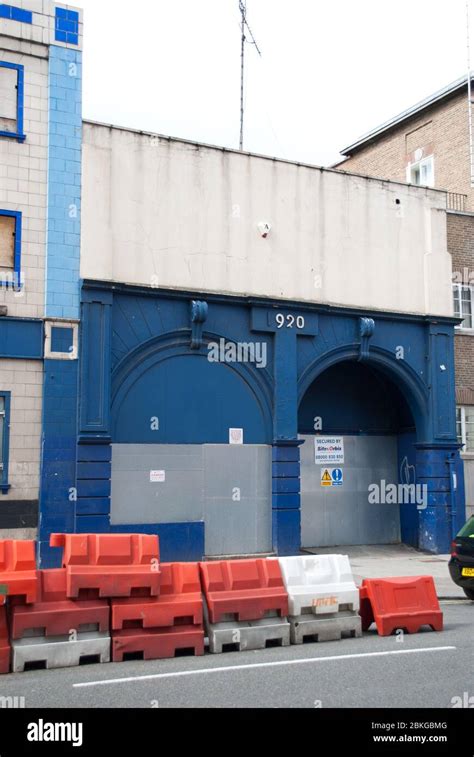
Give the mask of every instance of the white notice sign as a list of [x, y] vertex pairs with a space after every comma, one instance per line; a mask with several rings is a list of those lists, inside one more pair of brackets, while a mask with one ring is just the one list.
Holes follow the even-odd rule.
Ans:
[[315, 461], [316, 465], [340, 464], [344, 464], [344, 444], [343, 437], [327, 437], [315, 436]]
[[231, 428], [229, 430], [229, 444], [234, 444], [243, 445], [243, 429]]
[[150, 482], [153, 483], [164, 483], [166, 479], [166, 475], [165, 471], [150, 471]]

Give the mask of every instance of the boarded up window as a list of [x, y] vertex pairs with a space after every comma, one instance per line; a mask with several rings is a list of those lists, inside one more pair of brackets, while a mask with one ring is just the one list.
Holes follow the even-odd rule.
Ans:
[[17, 132], [17, 96], [18, 74], [17, 70], [0, 66], [0, 131]]
[[15, 217], [4, 216], [0, 215], [0, 268], [7, 268], [12, 269], [14, 265], [15, 235]]

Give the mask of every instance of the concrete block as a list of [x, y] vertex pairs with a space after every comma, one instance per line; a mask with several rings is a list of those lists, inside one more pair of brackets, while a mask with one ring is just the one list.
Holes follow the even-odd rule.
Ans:
[[111, 641], [109, 633], [84, 633], [77, 635], [76, 640], [70, 640], [70, 636], [52, 637], [31, 637], [12, 642], [13, 662], [13, 673], [24, 672], [26, 667], [30, 664], [35, 666], [43, 664], [46, 669], [53, 669], [79, 666], [86, 658], [90, 661], [96, 661], [102, 663], [110, 662], [110, 653]]
[[362, 636], [362, 628], [360, 616], [355, 612], [345, 612], [335, 614], [331, 616], [317, 617], [313, 615], [302, 615], [289, 618], [291, 644], [302, 644], [305, 640], [322, 641], [331, 641], [340, 640], [344, 636], [348, 636], [352, 638], [358, 638]]
[[236, 622], [232, 621], [211, 624], [208, 620], [207, 609], [205, 607], [205, 627], [209, 642], [209, 651], [213, 654], [219, 654], [226, 651], [234, 650], [238, 651], [259, 650], [264, 649], [268, 646], [290, 646], [290, 625], [286, 618], [265, 618], [261, 620]]

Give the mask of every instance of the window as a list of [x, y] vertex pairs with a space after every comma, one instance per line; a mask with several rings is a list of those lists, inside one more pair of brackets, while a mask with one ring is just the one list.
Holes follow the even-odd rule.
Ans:
[[474, 452], [474, 406], [459, 406], [456, 410], [457, 435], [459, 443], [463, 445], [463, 452]]
[[0, 392], [0, 491], [6, 494], [10, 488], [8, 481], [9, 467], [9, 441], [10, 419], [10, 392]]
[[464, 319], [459, 326], [455, 327], [462, 330], [471, 330], [474, 328], [472, 306], [474, 298], [473, 294], [474, 290], [474, 286], [458, 284], [453, 284], [454, 308], [454, 312], [456, 317]]
[[15, 289], [21, 288], [21, 249], [22, 227], [22, 213], [14, 211], [0, 210], [0, 286], [10, 286]]
[[8, 137], [17, 139], [22, 141], [26, 138], [23, 132], [23, 103], [24, 81], [24, 67], [20, 65], [0, 61], [0, 137]]
[[412, 164], [409, 164], [407, 174], [407, 181], [412, 184], [431, 187], [434, 186], [434, 158], [432, 156]]

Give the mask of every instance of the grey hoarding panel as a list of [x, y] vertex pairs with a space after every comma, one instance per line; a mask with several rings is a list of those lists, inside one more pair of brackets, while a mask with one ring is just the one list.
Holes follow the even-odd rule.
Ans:
[[301, 449], [302, 547], [396, 543], [400, 541], [400, 521], [399, 504], [369, 504], [369, 484], [380, 484], [383, 479], [387, 484], [398, 483], [397, 438], [380, 436], [358, 436], [344, 437], [345, 464], [328, 466], [342, 468], [344, 476], [343, 487], [321, 487], [321, 465], [316, 465], [314, 459], [314, 436], [302, 436], [305, 442]]
[[[271, 447], [255, 445], [113, 445], [112, 464], [112, 495], [111, 524], [205, 521], [206, 555], [267, 552], [271, 550]], [[164, 481], [150, 481], [151, 471], [164, 471]]]

